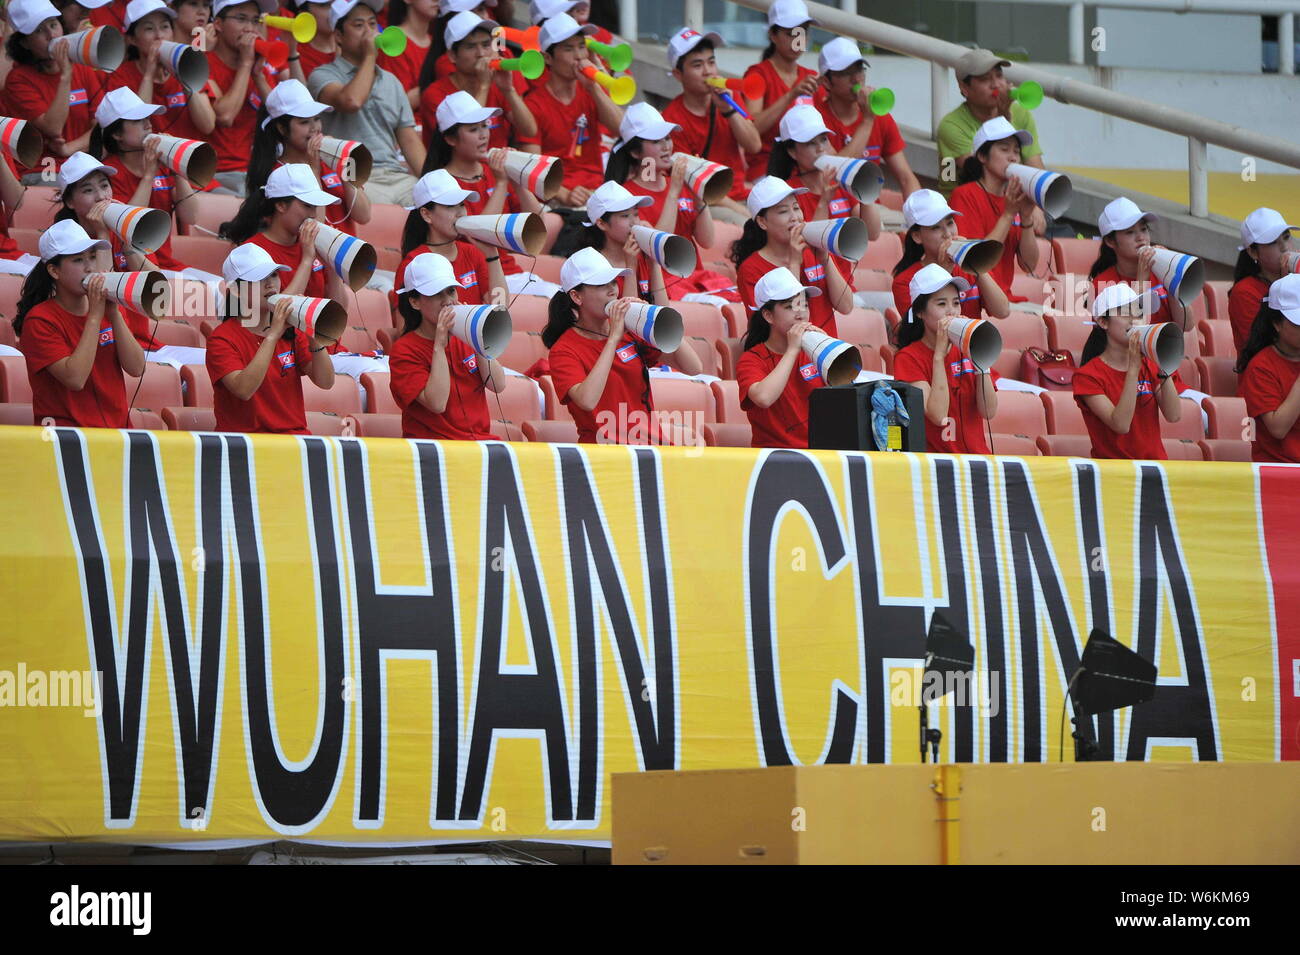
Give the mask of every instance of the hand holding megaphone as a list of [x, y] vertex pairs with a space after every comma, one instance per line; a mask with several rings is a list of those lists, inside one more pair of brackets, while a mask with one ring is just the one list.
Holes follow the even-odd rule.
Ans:
[[1132, 325], [1129, 329], [1129, 357], [1130, 367], [1140, 367], [1139, 355], [1155, 363], [1162, 375], [1169, 375], [1178, 369], [1185, 355], [1185, 344], [1183, 330], [1171, 321], [1155, 324]]

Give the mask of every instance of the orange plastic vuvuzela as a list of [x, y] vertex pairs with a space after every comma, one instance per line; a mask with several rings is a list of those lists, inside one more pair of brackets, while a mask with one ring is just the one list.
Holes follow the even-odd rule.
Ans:
[[287, 45], [281, 41], [273, 40], [257, 39], [254, 44], [255, 51], [272, 67], [277, 71], [282, 70], [287, 66], [289, 52]]
[[507, 42], [513, 43], [525, 50], [540, 50], [540, 25], [536, 25], [526, 30], [521, 30], [503, 26], [498, 28], [497, 35], [503, 36]]
[[742, 78], [731, 78], [713, 77], [708, 80], [710, 85], [736, 92], [740, 92], [744, 98], [751, 100], [760, 100], [766, 93], [766, 83], [760, 75], [752, 74]]

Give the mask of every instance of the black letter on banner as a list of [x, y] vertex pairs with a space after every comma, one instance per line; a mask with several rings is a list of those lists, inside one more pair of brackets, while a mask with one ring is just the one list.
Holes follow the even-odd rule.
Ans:
[[[763, 459], [749, 499], [747, 559], [751, 642], [755, 696], [764, 765], [793, 765], [793, 757], [787, 745], [783, 705], [777, 686], [775, 621], [772, 613], [773, 583], [770, 573], [772, 549], [776, 539], [778, 515], [787, 504], [796, 503], [806, 510], [825, 556], [826, 567], [833, 568], [847, 556], [837, 524], [835, 505], [815, 464], [803, 454], [787, 451], [773, 451]], [[826, 750], [825, 763], [848, 763], [852, 757], [858, 703], [836, 687], [831, 737]]]
[[222, 551], [220, 438], [201, 438], [199, 480], [201, 535], [205, 556], [202, 609], [197, 627], [200, 641], [197, 703], [191, 666], [190, 634], [186, 626], [186, 597], [169, 516], [163, 502], [160, 470], [153, 436], [143, 433], [128, 434], [126, 508], [126, 540], [130, 567], [126, 624], [122, 629], [126, 652], [125, 685], [119, 685], [115, 636], [116, 602], [108, 584], [108, 560], [101, 546], [98, 515], [92, 505], [82, 436], [73, 431], [58, 430], [59, 456], [75, 542], [82, 567], [93, 651], [92, 667], [102, 675], [102, 710], [99, 722], [109, 789], [109, 819], [118, 823], [134, 817], [144, 701], [142, 695], [152, 626], [151, 579], [156, 572], [167, 639], [185, 804], [178, 815], [185, 819], [193, 808], [202, 807], [209, 817], [218, 686], [224, 643], [222, 612], [226, 596], [225, 565]]
[[[510, 553], [510, 559], [484, 572], [481, 633], [479, 643], [478, 682], [461, 809], [461, 819], [476, 819], [480, 816], [496, 729], [540, 729], [544, 735], [547, 786], [551, 803], [551, 818], [556, 821], [595, 818], [575, 816], [563, 696], [542, 583], [524, 511], [513, 456], [505, 444], [486, 444], [487, 480], [485, 507], [485, 555]], [[502, 645], [506, 630], [506, 603], [509, 598], [507, 565], [517, 571], [536, 674], [501, 673]], [[579, 697], [589, 691], [587, 687], [578, 688]]]
[[1134, 762], [1146, 759], [1147, 740], [1152, 737], [1195, 739], [1199, 761], [1218, 760], [1216, 732], [1201, 638], [1193, 598], [1172, 519], [1161, 467], [1152, 465], [1140, 466], [1139, 543], [1140, 578], [1137, 652], [1147, 660], [1155, 660], [1161, 612], [1159, 559], [1172, 596], [1174, 616], [1183, 658], [1185, 685], [1158, 685], [1154, 699], [1133, 708], [1126, 759]]
[[438, 820], [454, 820], [459, 768], [460, 704], [459, 659], [441, 454], [437, 445], [423, 442], [414, 445], [424, 521], [422, 530], [431, 578], [429, 593], [379, 593], [370, 515], [372, 505], [363, 450], [359, 442], [341, 442], [356, 597], [360, 667], [360, 777], [356, 819], [373, 823], [381, 817], [380, 799], [385, 761], [385, 730], [381, 683], [384, 675], [380, 655], [385, 650], [423, 651], [436, 653], [437, 757], [435, 815]]
[[[1080, 462], [1074, 465], [1079, 499], [1078, 504], [1082, 543], [1082, 556], [1088, 576], [1091, 620], [1087, 632], [1096, 627], [1109, 635], [1114, 635], [1109, 604], [1107, 576], [1104, 561], [1096, 561], [1093, 557], [1105, 554], [1101, 538], [1101, 501], [1097, 470], [1095, 464]], [[1113, 760], [1115, 749], [1113, 714], [1100, 714], [1097, 718], [1097, 731], [1094, 735], [1092, 717], [1078, 717], [1078, 723], [1080, 734], [1089, 740], [1095, 736], [1101, 760]]]
[[252, 482], [249, 463], [250, 444], [243, 436], [227, 435], [232, 515], [240, 567], [242, 618], [245, 660], [246, 715], [256, 788], [267, 814], [282, 827], [302, 827], [315, 820], [330, 800], [339, 775], [343, 740], [345, 708], [341, 689], [345, 672], [345, 652], [339, 578], [330, 494], [328, 468], [324, 444], [319, 438], [305, 441], [308, 477], [304, 491], [310, 512], [316, 549], [312, 556], [319, 578], [324, 671], [320, 676], [324, 704], [319, 746], [310, 764], [300, 771], [285, 768], [276, 751], [270, 713], [271, 686], [268, 681], [269, 660], [264, 622], [270, 615], [265, 611], [259, 533], [251, 506], [257, 492]]
[[[642, 769], [675, 769], [675, 711], [673, 657], [672, 607], [655, 453], [647, 450], [635, 451], [641, 506], [639, 522], [646, 539], [645, 555], [649, 588], [647, 599], [653, 630], [654, 680], [648, 679], [634, 619], [616, 555], [598, 509], [584, 453], [576, 448], [558, 448], [577, 640], [579, 737], [580, 743], [578, 817], [584, 819], [595, 817], [598, 789], [599, 719], [598, 627], [590, 566], [594, 563], [600, 589], [600, 600], [611, 622], [615, 647], [624, 677], [624, 688], [636, 729]], [[648, 689], [654, 694], [654, 707], [646, 698]]]
[[[970, 641], [972, 631], [967, 601], [965, 557], [961, 533], [961, 515], [958, 509], [953, 459], [935, 459], [934, 464], [939, 505], [941, 545], [945, 560], [946, 586], [950, 619]], [[973, 757], [973, 719], [972, 708], [977, 685], [973, 672], [964, 692], [954, 692], [947, 704], [953, 711], [954, 720], [952, 730], [955, 762], [971, 762]]]
[[1008, 708], [1006, 704], [1008, 672], [1005, 633], [1005, 619], [998, 557], [997, 534], [993, 515], [990, 490], [990, 473], [987, 461], [972, 458], [967, 463], [970, 485], [976, 537], [976, 555], [979, 562], [985, 638], [984, 652], [987, 670], [998, 677], [998, 691], [1002, 697], [995, 711], [985, 717], [988, 736], [988, 759], [992, 762], [1006, 762], [1008, 755]]

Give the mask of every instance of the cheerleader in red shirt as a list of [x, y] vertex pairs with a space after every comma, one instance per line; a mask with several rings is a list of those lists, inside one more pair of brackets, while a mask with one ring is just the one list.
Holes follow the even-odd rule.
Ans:
[[1234, 282], [1229, 293], [1228, 308], [1236, 348], [1240, 352], [1246, 343], [1255, 320], [1272, 284], [1289, 272], [1300, 271], [1300, 261], [1288, 269], [1287, 256], [1293, 252], [1291, 230], [1298, 227], [1286, 223], [1276, 210], [1264, 207], [1255, 210], [1241, 223], [1242, 244], [1234, 274]]
[[1092, 442], [1093, 458], [1166, 460], [1167, 456], [1161, 437], [1159, 417], [1176, 423], [1181, 417], [1180, 393], [1185, 389], [1177, 373], [1162, 375], [1155, 363], [1143, 356], [1135, 327], [1143, 325], [1154, 307], [1155, 297], [1149, 292], [1141, 294], [1123, 283], [1109, 286], [1098, 293], [1092, 307], [1096, 325], [1081, 353], [1082, 366], [1074, 373], [1073, 392], [1083, 414]]
[[378, 56], [378, 66], [394, 74], [406, 92], [412, 110], [418, 112], [420, 101], [419, 75], [431, 44], [431, 26], [439, 11], [439, 0], [391, 0], [388, 11], [388, 25], [401, 28], [407, 39], [407, 44], [403, 54], [395, 58], [382, 53]]
[[786, 267], [806, 285], [816, 287], [824, 294], [809, 301], [810, 319], [815, 326], [833, 337], [837, 335], [834, 312], [849, 313], [854, 307], [852, 288], [838, 268], [828, 268], [828, 253], [810, 248], [801, 235], [805, 221], [797, 198], [805, 191], [769, 175], [754, 184], [746, 201], [751, 217], [745, 224], [741, 238], [732, 245], [731, 258], [737, 267], [737, 276], [742, 302], [748, 307], [754, 303], [754, 290], [759, 279], [774, 267]]
[[567, 404], [575, 420], [581, 443], [645, 443], [657, 433], [648, 369], [661, 363], [665, 357], [686, 374], [700, 374], [700, 361], [693, 349], [685, 345], [668, 357], [624, 331], [624, 317], [636, 298], [619, 297], [617, 280], [627, 275], [628, 270], [615, 268], [595, 249], [583, 248], [567, 259], [561, 271], [561, 289], [550, 301], [548, 324], [541, 337], [549, 350], [549, 362], [554, 385], [562, 403]]
[[1252, 460], [1263, 462], [1300, 463], [1300, 274], [1292, 273], [1274, 281], [1258, 311], [1249, 336], [1239, 356], [1236, 370], [1242, 377], [1241, 393], [1247, 403], [1247, 413], [1258, 422], [1252, 449]]
[[[290, 66], [298, 66], [302, 75], [293, 77], [306, 84], [307, 79], [315, 68], [336, 59], [338, 52], [334, 29], [330, 18], [331, 4], [329, 0], [322, 2], [301, 2], [288, 5], [297, 12], [308, 12], [315, 18], [317, 26], [316, 32], [312, 40], [305, 44], [297, 44], [290, 33], [279, 35], [292, 49], [290, 60]], [[294, 55], [299, 56], [298, 61], [293, 59]]]
[[497, 361], [476, 353], [469, 345], [451, 334], [460, 285], [447, 258], [433, 253], [415, 255], [406, 268], [405, 285], [399, 287], [399, 307], [404, 323], [404, 332], [394, 344], [389, 365], [391, 393], [402, 410], [403, 437], [451, 440], [492, 440], [489, 405], [484, 389], [500, 394], [506, 387], [506, 371]]
[[1089, 271], [1096, 294], [1108, 286], [1121, 283], [1135, 285], [1138, 292], [1150, 290], [1160, 304], [1149, 320], [1154, 324], [1173, 320], [1186, 331], [1187, 313], [1175, 296], [1169, 296], [1165, 287], [1150, 273], [1157, 246], [1152, 244], [1147, 222], [1156, 218], [1155, 214], [1141, 211], [1129, 198], [1121, 197], [1109, 202], [1099, 217], [1100, 248], [1098, 258]]
[[956, 222], [957, 213], [947, 205], [941, 194], [934, 190], [918, 189], [905, 200], [902, 209], [905, 227], [902, 256], [893, 271], [892, 291], [899, 316], [905, 314], [911, 303], [910, 281], [921, 268], [936, 263], [950, 274], [964, 279], [970, 287], [961, 293], [961, 311], [966, 318], [979, 319], [982, 311], [997, 319], [1006, 318], [1010, 312], [1007, 296], [988, 272], [977, 275], [961, 270], [947, 252], [954, 241], [961, 239]]
[[775, 268], [758, 280], [755, 291], [758, 307], [751, 315], [742, 355], [737, 362], [736, 373], [741, 403], [752, 427], [752, 447], [806, 448], [808, 443], [809, 395], [824, 384], [815, 362], [801, 351], [804, 332], [815, 327], [809, 320], [808, 300], [822, 295], [819, 288], [800, 285], [787, 268]]
[[[195, 45], [195, 38], [202, 35], [202, 49], [211, 49], [216, 41], [215, 30], [212, 24], [212, 10], [210, 0], [171, 0], [170, 7], [177, 15], [173, 28], [175, 39], [179, 42]], [[327, 11], [329, 4], [323, 4]]]
[[1014, 129], [1005, 118], [999, 116], [983, 124], [973, 139], [971, 153], [960, 170], [958, 187], [951, 193], [950, 206], [964, 215], [963, 224], [969, 237], [998, 240], [1004, 244], [1003, 258], [990, 272], [1011, 301], [1023, 300], [1010, 294], [1017, 260], [1026, 272], [1032, 273], [1038, 268], [1039, 248], [1035, 232], [1042, 222], [1042, 214], [1018, 181], [1007, 174], [1008, 164], [1021, 162], [1020, 147], [1033, 142], [1032, 134]]
[[924, 396], [927, 452], [990, 454], [985, 422], [997, 414], [997, 371], [980, 371], [950, 340], [948, 330], [952, 320], [960, 316], [960, 299], [968, 284], [964, 279], [950, 275], [940, 266], [932, 263], [917, 271], [910, 284], [911, 305], [896, 333], [897, 352], [893, 372], [895, 378], [918, 387]]
[[40, 263], [27, 275], [17, 304], [13, 326], [19, 337], [31, 384], [33, 423], [83, 427], [129, 428], [129, 411], [123, 372], [138, 379], [145, 369], [144, 355], [117, 307], [106, 300], [99, 259], [108, 243], [90, 237], [75, 221], [57, 221], [39, 238]]
[[767, 12], [769, 43], [759, 62], [746, 70], [745, 76], [758, 75], [765, 83], [763, 99], [747, 100], [746, 105], [762, 143], [760, 150], [750, 157], [747, 177], [752, 183], [767, 174], [769, 153], [772, 149], [780, 120], [792, 106], [803, 104], [811, 105], [818, 87], [817, 72], [798, 64], [799, 57], [811, 46], [809, 30], [815, 24], [803, 0], [776, 0]]
[[208, 140], [215, 127], [215, 111], [205, 89], [193, 91], [187, 90], [159, 56], [161, 43], [175, 41], [177, 35], [172, 25], [178, 14], [160, 0], [133, 0], [127, 7], [125, 20], [126, 60], [111, 74], [107, 85], [109, 90], [130, 88], [142, 101], [160, 106], [166, 113], [158, 121], [156, 131], [183, 138]]
[[248, 243], [233, 250], [223, 264], [223, 276], [227, 284], [227, 314], [208, 339], [206, 365], [214, 390], [214, 408], [217, 430], [234, 432], [308, 434], [301, 378], [308, 375], [319, 388], [328, 389], [334, 385], [334, 369], [327, 353], [328, 342], [316, 336], [310, 338], [288, 324], [292, 302], [284, 297], [271, 306], [270, 297], [281, 293], [280, 272], [288, 271], [257, 246]]
[[618, 281], [618, 297], [633, 296], [660, 306], [668, 306], [669, 299], [661, 266], [641, 251], [632, 234], [632, 227], [641, 223], [639, 209], [651, 205], [649, 197], [634, 195], [617, 183], [605, 182], [593, 193], [586, 203], [587, 223], [586, 245], [600, 252], [613, 268], [627, 272], [635, 281], [635, 287], [629, 287], [621, 277]]

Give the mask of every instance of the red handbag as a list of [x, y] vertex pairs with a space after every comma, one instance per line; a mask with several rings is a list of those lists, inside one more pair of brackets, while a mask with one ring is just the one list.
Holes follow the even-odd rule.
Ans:
[[1069, 352], [1044, 350], [1036, 348], [1028, 348], [1022, 354], [1020, 376], [1021, 381], [1051, 390], [1064, 391], [1072, 391], [1072, 382], [1076, 369], [1075, 360]]

